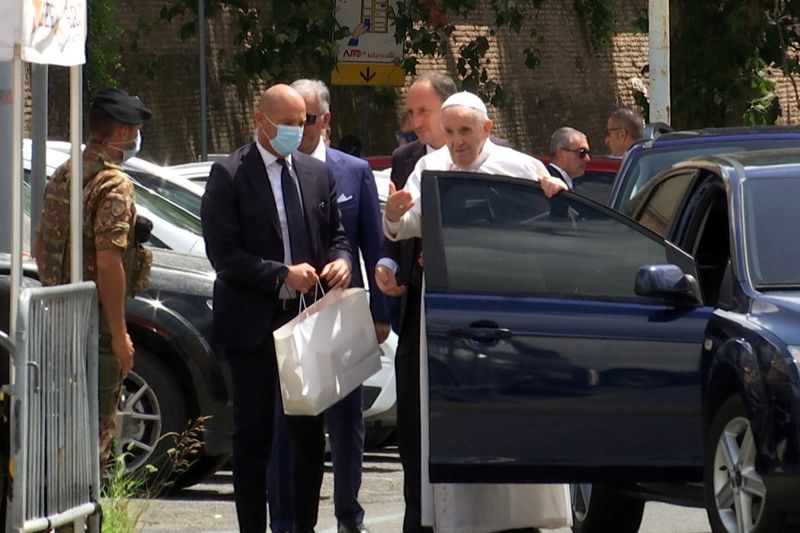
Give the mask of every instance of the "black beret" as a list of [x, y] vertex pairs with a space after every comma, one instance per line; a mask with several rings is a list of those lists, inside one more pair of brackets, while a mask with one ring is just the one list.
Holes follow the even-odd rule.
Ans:
[[107, 88], [99, 90], [93, 95], [91, 102], [91, 108], [101, 109], [106, 112], [118, 121], [128, 124], [142, 124], [152, 116], [152, 112], [148, 109], [138, 97], [129, 95], [125, 90]]

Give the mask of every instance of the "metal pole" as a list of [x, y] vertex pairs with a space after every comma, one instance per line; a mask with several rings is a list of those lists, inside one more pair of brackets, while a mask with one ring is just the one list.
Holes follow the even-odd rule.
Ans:
[[663, 122], [669, 124], [671, 119], [670, 90], [670, 44], [669, 40], [670, 28], [669, 0], [649, 0], [649, 55], [650, 89], [650, 122]]
[[12, 183], [12, 198], [11, 202], [12, 224], [12, 245], [11, 254], [12, 258], [10, 316], [10, 330], [12, 337], [16, 339], [16, 324], [20, 290], [22, 279], [22, 219], [23, 215], [22, 202], [22, 182], [23, 172], [22, 149], [24, 99], [23, 76], [23, 66], [21, 56], [21, 45], [15, 44], [12, 72], [13, 82], [12, 127], [12, 153], [11, 157], [12, 165], [11, 179]]
[[70, 206], [71, 276], [71, 283], [77, 283], [82, 281], [83, 267], [82, 253], [83, 217], [83, 180], [81, 144], [82, 138], [82, 65], [70, 66], [70, 130], [71, 152], [71, 193]]
[[205, 20], [205, 4], [204, 0], [198, 0], [199, 34], [199, 70], [200, 92], [200, 124], [201, 146], [201, 160], [205, 162], [208, 158], [207, 109], [207, 94], [206, 71], [206, 43]]
[[[0, 252], [10, 252], [11, 246], [12, 217], [17, 216], [12, 210], [12, 188], [11, 180], [4, 178], [13, 174], [12, 163], [12, 129], [7, 127], [0, 127]], [[12, 62], [0, 63], [0, 124], [7, 125], [12, 123], [13, 81], [13, 75]]]
[[373, 94], [373, 88], [369, 86], [365, 86], [363, 91], [362, 110], [361, 131], [360, 133], [361, 137], [362, 151], [361, 156], [364, 157], [370, 154], [370, 121], [371, 117], [370, 106]]
[[48, 134], [48, 110], [47, 106], [48, 92], [48, 64], [31, 64], [31, 90], [32, 94], [31, 115], [31, 130], [32, 150], [31, 173], [30, 238], [31, 247], [35, 241], [36, 230], [42, 208], [44, 188], [46, 181], [46, 142]]

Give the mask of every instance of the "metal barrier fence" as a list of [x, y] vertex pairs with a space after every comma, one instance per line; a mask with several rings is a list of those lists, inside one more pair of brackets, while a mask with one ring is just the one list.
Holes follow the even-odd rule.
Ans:
[[[94, 283], [86, 282], [61, 286], [23, 289], [20, 298], [13, 356], [14, 362], [11, 419], [11, 455], [13, 478], [13, 491], [8, 511], [8, 531], [40, 531], [70, 523], [81, 524], [76, 530], [83, 531], [84, 518], [98, 511], [100, 483], [98, 452], [98, 402], [97, 379], [98, 366], [97, 297]], [[90, 520], [90, 530], [99, 531], [99, 520]]]

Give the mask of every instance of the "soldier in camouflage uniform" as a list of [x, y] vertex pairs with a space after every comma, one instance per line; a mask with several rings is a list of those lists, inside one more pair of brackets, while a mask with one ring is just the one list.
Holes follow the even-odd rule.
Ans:
[[[117, 89], [104, 89], [93, 95], [89, 115], [89, 140], [83, 154], [83, 279], [96, 282], [100, 304], [99, 373], [100, 459], [101, 469], [107, 464], [115, 431], [116, 407], [121, 389], [121, 383], [133, 366], [134, 347], [127, 331], [125, 317], [125, 296], [146, 288], [151, 256], [136, 240], [136, 215], [133, 184], [120, 166], [123, 161], [135, 155], [141, 144], [140, 128], [152, 114], [139, 99]], [[55, 173], [46, 186], [43, 209], [37, 234], [35, 253], [41, 282], [46, 286], [70, 283], [69, 209], [71, 161], [67, 161]]]

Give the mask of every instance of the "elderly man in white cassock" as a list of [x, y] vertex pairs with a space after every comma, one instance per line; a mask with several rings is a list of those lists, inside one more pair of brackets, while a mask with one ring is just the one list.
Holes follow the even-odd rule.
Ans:
[[[429, 445], [427, 344], [425, 331], [423, 302], [420, 351], [420, 373], [422, 449], [421, 479], [422, 523], [433, 527], [437, 533], [483, 533], [522, 528], [557, 528], [571, 525], [571, 513], [568, 486], [560, 484], [538, 485], [526, 484], [430, 484], [428, 472]], [[478, 96], [468, 92], [460, 92], [449, 97], [442, 105], [441, 122], [446, 138], [446, 146], [427, 155], [419, 160], [404, 189], [397, 191], [391, 188], [383, 219], [384, 234], [393, 241], [421, 236], [421, 175], [424, 170], [459, 170], [532, 179], [539, 182], [545, 194], [550, 197], [567, 188], [564, 181], [549, 176], [542, 162], [528, 155], [493, 143], [489, 138], [492, 126], [485, 104]]]

